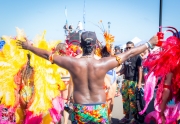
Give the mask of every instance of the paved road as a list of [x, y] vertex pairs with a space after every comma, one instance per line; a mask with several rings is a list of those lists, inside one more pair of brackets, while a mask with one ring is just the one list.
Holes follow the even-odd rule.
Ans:
[[[113, 110], [112, 117], [113, 124], [118, 124], [118, 120], [123, 118], [124, 117], [123, 110], [122, 100], [122, 96], [118, 96], [120, 97], [115, 97], [115, 102]], [[149, 106], [147, 111], [148, 113], [152, 111], [153, 109], [153, 101], [152, 101]], [[68, 123], [69, 124], [71, 124], [70, 120]]]

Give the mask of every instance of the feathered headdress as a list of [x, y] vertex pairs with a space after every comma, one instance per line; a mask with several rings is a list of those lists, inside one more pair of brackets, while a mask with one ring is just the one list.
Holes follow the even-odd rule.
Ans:
[[[46, 60], [33, 54], [31, 54], [31, 65], [34, 69], [35, 72], [34, 77], [34, 91], [35, 93], [34, 98], [31, 104], [26, 110], [26, 117], [25, 121], [31, 122], [30, 120], [34, 119], [36, 117], [41, 117], [40, 120], [42, 120], [42, 113], [48, 113], [52, 115], [43, 117], [43, 120], [47, 117], [54, 121], [56, 120], [56, 116], [58, 120], [57, 123], [60, 119], [60, 115], [58, 113], [64, 108], [62, 107], [58, 107], [57, 110], [55, 104], [53, 101], [59, 98], [60, 94], [59, 90], [63, 90], [67, 88], [66, 87], [63, 81], [62, 81], [59, 73], [60, 69], [57, 65], [53, 64]], [[18, 35], [14, 38], [6, 36], [2, 36], [2, 40], [6, 41], [5, 42], [5, 46], [4, 44], [2, 51], [0, 51], [0, 70], [4, 70], [0, 72], [0, 85], [2, 89], [0, 91], [0, 104], [10, 108], [16, 108], [16, 98], [15, 93], [20, 93], [18, 92], [17, 91], [17, 85], [15, 82], [15, 76], [27, 61], [27, 54], [30, 52], [26, 50], [19, 49], [16, 44], [17, 40], [27, 41], [24, 37], [25, 37], [25, 33], [21, 30], [17, 28], [16, 30]], [[43, 49], [50, 50], [50, 48], [53, 48], [48, 44], [53, 44], [48, 42], [47, 42], [44, 37], [45, 35], [45, 31], [42, 36], [38, 37], [38, 38], [35, 43], [34, 41], [34, 46]], [[16, 121], [21, 120], [22, 114], [23, 113], [17, 113], [20, 111], [17, 111], [16, 116]], [[55, 103], [62, 103], [64, 102], [57, 100], [59, 101]], [[28, 114], [29, 111], [32, 114]]]
[[[145, 87], [145, 91], [149, 91], [144, 93], [144, 98], [146, 102], [146, 104], [143, 111], [140, 112], [140, 114], [143, 114], [147, 108], [149, 106], [148, 105], [153, 97], [154, 90], [155, 86], [158, 84], [158, 89], [157, 92], [155, 103], [155, 108], [158, 108], [159, 104], [160, 105], [162, 98], [162, 94], [164, 87], [164, 82], [166, 79], [166, 75], [169, 73], [173, 73], [172, 80], [172, 85], [171, 83], [172, 91], [172, 95], [176, 97], [177, 98], [180, 96], [179, 94], [180, 90], [180, 81], [179, 83], [180, 77], [180, 72], [179, 74], [180, 66], [180, 38], [177, 30], [173, 27], [163, 27], [166, 28], [170, 28], [164, 32], [172, 32], [173, 34], [174, 35], [169, 37], [165, 40], [163, 40], [162, 37], [160, 38], [162, 42], [160, 43], [161, 49], [161, 51], [156, 51], [148, 55], [148, 58], [144, 61], [143, 66], [143, 67], [147, 67], [149, 70], [147, 77], [146, 76], [147, 79]], [[161, 82], [159, 84], [158, 83], [158, 79], [159, 77], [161, 78]], [[180, 101], [180, 99], [176, 99], [178, 101]]]
[[[104, 29], [104, 24], [103, 26], [102, 20], [100, 20], [99, 25], [95, 25], [98, 26], [100, 28], [103, 33], [103, 35], [106, 45], [105, 45], [107, 49], [108, 52], [111, 52], [111, 48], [114, 41], [114, 36], [109, 33]], [[101, 45], [100, 41], [98, 45], [97, 44], [98, 47], [96, 49], [95, 54], [99, 56], [101, 56], [102, 43]]]
[[57, 49], [58, 44], [56, 47], [52, 48], [52, 53], [56, 53], [57, 52], [59, 54], [65, 54], [66, 56], [70, 56], [74, 57], [81, 53], [82, 51], [81, 47], [72, 43], [77, 42], [75, 43], [79, 44], [81, 43], [79, 41], [75, 41], [69, 42], [69, 40], [66, 40], [65, 44], [66, 46], [64, 47], [67, 47], [63, 50], [64, 49]]
[[6, 41], [2, 40], [0, 42], [0, 51], [2, 49], [5, 44], [5, 42]]

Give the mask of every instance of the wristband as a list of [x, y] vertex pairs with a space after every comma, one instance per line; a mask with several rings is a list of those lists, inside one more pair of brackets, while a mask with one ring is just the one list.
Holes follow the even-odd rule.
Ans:
[[147, 42], [145, 43], [147, 43], [149, 48], [152, 49], [154, 48], [149, 41]]
[[71, 101], [70, 100], [70, 98], [63, 98], [63, 100]]
[[145, 43], [146, 47], [149, 48], [148, 43]]
[[53, 61], [54, 57], [53, 59], [54, 54], [52, 54], [49, 56], [49, 60], [53, 65]]

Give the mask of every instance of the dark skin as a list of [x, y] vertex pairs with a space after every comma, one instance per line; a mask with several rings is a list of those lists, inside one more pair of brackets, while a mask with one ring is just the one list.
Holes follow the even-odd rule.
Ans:
[[[74, 84], [74, 91], [73, 93], [74, 103], [81, 104], [101, 103], [105, 103], [106, 102], [106, 98], [103, 86], [104, 86], [104, 78], [108, 70], [115, 68], [118, 64], [115, 57], [106, 57], [99, 60], [94, 59], [94, 49], [91, 54], [87, 57], [84, 53], [81, 58], [75, 58], [66, 56], [54, 55], [53, 59], [53, 63], [66, 69], [69, 71], [72, 77], [72, 80]], [[25, 42], [20, 41], [16, 43], [24, 49], [26, 49], [41, 57], [46, 59], [49, 60], [49, 56], [51, 55], [51, 52], [34, 47], [29, 44], [31, 43]], [[130, 50], [124, 53], [117, 55], [121, 58], [121, 62], [123, 62], [129, 58], [136, 55], [141, 53], [147, 49], [147, 45], [143, 45], [138, 47], [137, 47]], [[158, 40], [157, 36], [153, 36], [149, 41], [153, 46], [157, 44]]]
[[[163, 91], [162, 97], [162, 101], [160, 105], [160, 109], [161, 109], [160, 115], [162, 120], [162, 124], [165, 124], [166, 122], [166, 118], [164, 114], [165, 108], [166, 110], [166, 105], [167, 105], [170, 94], [170, 90], [168, 88], [164, 88]], [[166, 76], [165, 82], [164, 83], [165, 85], [169, 85], [170, 87], [171, 84], [173, 73], [168, 73]]]

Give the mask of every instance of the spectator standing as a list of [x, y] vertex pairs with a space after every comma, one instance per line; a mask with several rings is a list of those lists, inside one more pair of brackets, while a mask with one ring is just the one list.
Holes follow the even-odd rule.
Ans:
[[65, 24], [63, 28], [64, 30], [65, 36], [65, 40], [69, 39], [68, 38], [69, 32], [68, 24]]
[[[124, 118], [119, 121], [122, 123], [130, 123], [130, 124], [135, 122], [135, 119], [130, 120], [130, 115], [132, 115], [134, 117], [137, 112], [136, 104], [136, 100], [135, 93], [136, 87], [141, 88], [142, 74], [142, 68], [141, 63], [142, 65], [142, 60], [139, 54], [135, 56], [130, 58], [124, 62], [124, 67], [122, 71], [123, 75], [124, 73], [125, 78], [122, 85], [122, 90], [123, 108], [125, 116]], [[134, 47], [134, 43], [130, 41], [129, 40], [126, 44], [126, 51], [128, 51], [132, 48]]]
[[81, 34], [83, 30], [83, 26], [81, 21], [79, 21], [76, 29], [79, 34]]

